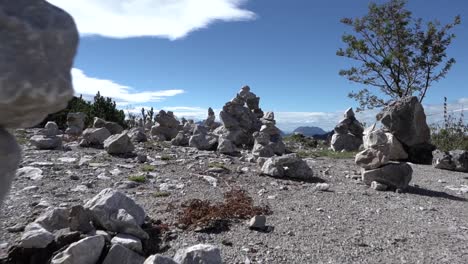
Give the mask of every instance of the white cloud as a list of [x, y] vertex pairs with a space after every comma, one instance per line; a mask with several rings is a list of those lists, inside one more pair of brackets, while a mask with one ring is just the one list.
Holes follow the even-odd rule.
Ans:
[[141, 91], [143, 92], [136, 91], [130, 87], [122, 85], [110, 80], [101, 79], [87, 76], [82, 70], [74, 68], [72, 71], [73, 83], [76, 95], [82, 94], [84, 98], [91, 98], [95, 96], [98, 90], [102, 96], [113, 98], [119, 107], [123, 107], [127, 105], [138, 103], [137, 104], [158, 102], [163, 101], [165, 98], [175, 96], [184, 93], [184, 91], [179, 89], [152, 91]]
[[49, 2], [62, 8], [70, 13], [75, 19], [79, 30], [82, 35], [97, 35], [114, 38], [121, 38], [151, 36], [168, 38], [174, 40], [185, 36], [192, 31], [204, 28], [215, 21], [242, 21], [254, 19], [256, 14], [240, 7], [247, 0], [48, 0]]

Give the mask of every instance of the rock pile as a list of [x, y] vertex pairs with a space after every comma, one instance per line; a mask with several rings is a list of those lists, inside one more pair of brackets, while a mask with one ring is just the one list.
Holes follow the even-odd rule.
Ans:
[[455, 150], [447, 152], [442, 152], [437, 149], [434, 153], [434, 159], [433, 164], [435, 168], [440, 169], [455, 171], [464, 172], [468, 172], [468, 151], [459, 150]]
[[148, 233], [144, 230], [146, 214], [142, 207], [126, 195], [111, 189], [104, 189], [96, 196], [83, 205], [77, 205], [71, 208], [49, 208], [33, 222], [27, 225], [19, 241], [9, 249], [6, 263], [47, 263], [60, 264], [73, 263], [138, 264], [161, 263], [209, 263], [218, 264], [222, 263], [220, 251], [216, 246], [202, 244], [177, 251], [173, 259], [160, 255], [154, 255], [154, 247], [149, 242], [151, 238]]
[[384, 190], [388, 187], [395, 189], [399, 189], [404, 190], [408, 185], [412, 178], [412, 169], [410, 165], [406, 163], [394, 162], [390, 162], [391, 148], [388, 138], [384, 130], [380, 129], [375, 131], [375, 125], [365, 130], [364, 141], [364, 145], [366, 149], [356, 155], [355, 163], [362, 168], [362, 178], [363, 182], [372, 187], [379, 190]]
[[156, 115], [155, 120], [158, 124], [154, 125], [151, 129], [151, 136], [154, 140], [163, 141], [170, 141], [178, 135], [180, 123], [174, 116], [173, 112], [169, 111], [166, 113], [163, 109]]
[[215, 133], [220, 136], [233, 142], [237, 146], [252, 146], [254, 142], [253, 134], [259, 131], [262, 125], [259, 118], [263, 117], [263, 112], [259, 107], [259, 98], [255, 94], [251, 92], [249, 86], [244, 86], [235, 98], [225, 104], [220, 114], [223, 125], [215, 130]]
[[354, 151], [358, 150], [363, 142], [362, 138], [364, 129], [360, 122], [356, 119], [352, 108], [349, 108], [344, 114], [344, 119], [340, 121], [338, 125], [334, 129], [334, 134], [331, 141], [331, 148], [335, 151]]
[[43, 150], [51, 150], [60, 148], [62, 145], [62, 139], [56, 135], [60, 134], [59, 133], [59, 129], [56, 123], [54, 122], [48, 122], [45, 126], [40, 132], [40, 134], [32, 136], [30, 139], [31, 144], [38, 149]]
[[9, 188], [20, 160], [20, 149], [13, 136], [8, 133], [6, 128], [19, 128], [32, 127], [42, 121], [48, 114], [57, 112], [66, 107], [68, 101], [72, 98], [74, 93], [70, 73], [77, 47], [79, 38], [77, 29], [72, 17], [62, 10], [44, 1], [3, 1], [0, 7], [0, 19], [2, 23], [0, 50], [0, 179], [0, 204]]
[[190, 137], [189, 142], [189, 146], [192, 147], [196, 148], [199, 150], [216, 150], [218, 146], [218, 136], [217, 136], [210, 132], [208, 130], [205, 126], [199, 125], [195, 125], [195, 127], [193, 131], [193, 136]]
[[208, 110], [208, 116], [206, 120], [204, 122], [204, 126], [205, 126], [211, 131], [212, 131], [219, 127], [221, 124], [217, 122], [215, 122], [216, 117], [214, 112], [212, 108], [210, 107]]
[[433, 157], [432, 152], [436, 149], [430, 142], [430, 130], [426, 122], [426, 117], [424, 110], [417, 97], [407, 97], [400, 100], [392, 102], [391, 104], [384, 108], [382, 112], [377, 115], [377, 119], [380, 120], [386, 130], [391, 133], [394, 137], [399, 140], [408, 156], [408, 161], [419, 164], [432, 164]]
[[275, 155], [282, 155], [285, 153], [286, 149], [285, 145], [282, 139], [281, 132], [276, 126], [276, 122], [274, 118], [274, 112], [267, 112], [261, 120], [263, 124], [259, 132], [255, 132], [253, 136], [255, 141], [252, 153], [256, 158], [261, 157], [271, 157]]
[[82, 133], [85, 127], [85, 122], [86, 114], [79, 112], [77, 113], [68, 113], [67, 118], [67, 127], [68, 127], [65, 132], [67, 134], [73, 136], [80, 136]]

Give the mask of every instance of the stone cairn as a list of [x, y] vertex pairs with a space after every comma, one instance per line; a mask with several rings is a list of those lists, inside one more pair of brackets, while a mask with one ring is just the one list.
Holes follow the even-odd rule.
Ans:
[[0, 50], [0, 179], [0, 204], [8, 191], [20, 161], [20, 149], [14, 138], [6, 129], [11, 128], [22, 128], [33, 127], [42, 121], [48, 114], [57, 112], [66, 107], [67, 103], [73, 96], [73, 90], [70, 73], [79, 40], [77, 29], [72, 17], [62, 10], [44, 1], [3, 1], [0, 7], [0, 19], [2, 23]]
[[32, 145], [38, 149], [43, 150], [51, 150], [60, 148], [62, 145], [62, 139], [57, 135], [61, 132], [60, 131], [56, 123], [54, 122], [49, 122], [45, 125], [44, 129], [41, 130], [38, 135], [35, 135], [31, 137], [30, 141]]
[[67, 118], [67, 127], [68, 127], [65, 132], [67, 134], [71, 136], [75, 136], [76, 137], [81, 135], [85, 127], [85, 124], [86, 114], [79, 112], [75, 113], [68, 113]]
[[426, 117], [423, 106], [420, 103], [417, 97], [407, 97], [393, 102], [383, 109], [382, 112], [377, 115], [377, 120], [380, 120], [385, 129], [395, 137], [402, 145], [408, 157], [407, 156], [408, 161], [418, 164], [432, 164], [433, 158], [432, 152], [436, 149], [430, 142], [430, 130], [426, 122]]
[[215, 121], [216, 119], [215, 113], [214, 112], [212, 108], [210, 107], [208, 110], [208, 116], [206, 120], [204, 122], [204, 126], [206, 127], [211, 131], [212, 131], [219, 127], [221, 124]]
[[334, 129], [334, 134], [331, 140], [331, 148], [335, 151], [355, 151], [359, 149], [363, 142], [362, 138], [364, 129], [360, 122], [356, 118], [352, 108], [349, 108], [344, 114], [344, 119], [339, 122]]
[[256, 158], [261, 157], [271, 157], [275, 155], [279, 155], [280, 156], [284, 154], [286, 150], [285, 144], [282, 140], [281, 132], [276, 126], [276, 122], [274, 118], [274, 112], [267, 112], [261, 120], [263, 124], [259, 132], [255, 132], [253, 136], [254, 136], [255, 141], [252, 153]]
[[151, 136], [154, 140], [161, 141], [170, 141], [176, 137], [179, 131], [180, 127], [180, 123], [174, 116], [173, 112], [169, 111], [166, 113], [163, 109], [156, 115], [155, 120], [158, 123], [151, 128]]
[[356, 164], [362, 168], [362, 181], [366, 184], [377, 190], [385, 191], [388, 188], [404, 190], [408, 187], [408, 185], [412, 178], [412, 174], [413, 170], [409, 164], [402, 162], [390, 162], [393, 144], [389, 140], [387, 133], [382, 129], [376, 130], [374, 125], [364, 131], [364, 146], [365, 150], [357, 154], [355, 160]]
[[167, 263], [171, 264], [184, 263], [205, 263], [222, 264], [220, 249], [211, 245], [201, 244], [178, 250], [173, 258], [156, 254], [153, 242], [148, 233], [153, 228], [145, 229], [145, 227], [152, 226], [143, 208], [132, 199], [121, 192], [108, 188], [103, 190], [83, 205], [76, 205], [70, 208], [60, 207], [48, 209], [33, 222], [26, 226], [20, 240], [9, 249], [6, 263], [49, 263], [56, 264], [79, 263], [102, 263], [106, 264], [123, 263], [133, 263], [146, 264]]

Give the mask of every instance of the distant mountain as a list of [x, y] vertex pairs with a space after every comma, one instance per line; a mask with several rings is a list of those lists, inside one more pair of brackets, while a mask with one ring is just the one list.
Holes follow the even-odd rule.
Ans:
[[302, 127], [299, 127], [295, 129], [292, 133], [292, 134], [297, 133], [304, 134], [302, 135], [307, 136], [311, 137], [317, 135], [323, 135], [327, 133], [327, 132], [323, 130], [324, 129], [317, 127], [313, 127], [306, 126]]

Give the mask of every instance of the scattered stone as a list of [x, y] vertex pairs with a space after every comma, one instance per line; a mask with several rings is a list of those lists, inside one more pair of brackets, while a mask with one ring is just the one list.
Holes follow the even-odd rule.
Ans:
[[250, 229], [264, 231], [266, 228], [266, 216], [262, 215], [258, 215], [253, 217], [252, 217], [249, 223], [249, 227]]
[[20, 247], [25, 248], [46, 248], [49, 244], [53, 242], [55, 237], [52, 233], [48, 231], [39, 224], [37, 223], [32, 223], [25, 226], [25, 231], [22, 235], [19, 244]]
[[174, 262], [182, 264], [197, 264], [195, 263], [204, 264], [221, 264], [222, 260], [219, 248], [212, 245], [203, 244], [199, 244], [185, 249], [181, 249], [177, 251], [174, 257]]
[[317, 185], [316, 183], [315, 189], [321, 191], [323, 191], [324, 192], [329, 190], [330, 189], [330, 185], [326, 183], [318, 183]]
[[67, 249], [53, 257], [51, 264], [64, 264], [87, 263], [97, 263], [103, 250], [105, 244], [105, 240], [103, 236], [96, 236], [88, 237], [71, 244]]
[[33, 167], [23, 167], [19, 169], [18, 169], [16, 173], [16, 177], [21, 178], [26, 178], [35, 181], [41, 180], [43, 177], [43, 172], [41, 169]]
[[261, 169], [262, 174], [268, 175], [274, 177], [282, 177], [302, 179], [309, 180], [313, 178], [313, 172], [306, 162], [300, 158], [294, 153], [278, 157], [273, 157], [266, 160]]

